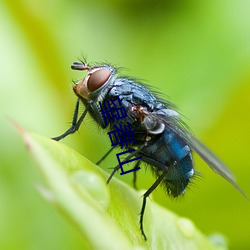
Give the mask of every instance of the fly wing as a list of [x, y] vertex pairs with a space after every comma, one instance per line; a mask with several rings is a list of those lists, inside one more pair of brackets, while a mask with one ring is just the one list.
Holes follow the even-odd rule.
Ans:
[[213, 170], [220, 175], [235, 187], [241, 194], [247, 198], [248, 198], [241, 188], [237, 185], [235, 176], [233, 174], [225, 164], [209, 149], [201, 142], [191, 134], [184, 128], [183, 127], [176, 124], [177, 125], [173, 126], [170, 125], [171, 129], [179, 135], [196, 153], [210, 166], [212, 170]]
[[[163, 123], [172, 130], [183, 140], [210, 166], [212, 170], [213, 170], [220, 175], [235, 187], [241, 194], [247, 198], [249, 198], [247, 196], [238, 185], [237, 185], [235, 176], [233, 174], [225, 164], [209, 149], [201, 142], [190, 133], [183, 122], [180, 119], [180, 117], [168, 115], [164, 115], [160, 112], [161, 113], [154, 113], [153, 116], [157, 119]], [[163, 111], [165, 112], [165, 114], [170, 112], [168, 111]]]
[[190, 134], [187, 134], [185, 140], [186, 138], [186, 141], [199, 156], [216, 172], [222, 176], [230, 182], [235, 182], [236, 180], [235, 176], [233, 174], [230, 170], [217, 156], [200, 141], [196, 138]]

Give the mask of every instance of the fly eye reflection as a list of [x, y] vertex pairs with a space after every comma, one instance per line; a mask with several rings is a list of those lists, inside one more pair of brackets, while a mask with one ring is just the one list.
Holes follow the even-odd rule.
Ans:
[[89, 91], [92, 92], [96, 90], [102, 86], [108, 79], [110, 76], [111, 72], [107, 69], [103, 68], [104, 69], [100, 69], [94, 72], [89, 75], [89, 78], [87, 82], [87, 86]]

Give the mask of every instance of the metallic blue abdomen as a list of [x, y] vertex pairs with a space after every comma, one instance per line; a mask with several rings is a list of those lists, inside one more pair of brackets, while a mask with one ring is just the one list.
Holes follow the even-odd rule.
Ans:
[[194, 174], [192, 157], [190, 147], [180, 138], [171, 130], [166, 128], [162, 134], [157, 135], [158, 139], [153, 141], [155, 142], [150, 145], [150, 144], [141, 151], [144, 161], [151, 165], [154, 173], [156, 176], [160, 176], [163, 172], [167, 172], [167, 173], [162, 183], [166, 189], [169, 194], [175, 197], [183, 193], [190, 181], [190, 179]]

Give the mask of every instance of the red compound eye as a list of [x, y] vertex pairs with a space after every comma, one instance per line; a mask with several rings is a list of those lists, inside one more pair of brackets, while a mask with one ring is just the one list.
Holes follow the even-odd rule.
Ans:
[[111, 72], [107, 69], [103, 68], [103, 69], [98, 70], [93, 73], [90, 75], [88, 80], [87, 85], [89, 91], [92, 92], [98, 89], [99, 88], [107, 81], [110, 76]]

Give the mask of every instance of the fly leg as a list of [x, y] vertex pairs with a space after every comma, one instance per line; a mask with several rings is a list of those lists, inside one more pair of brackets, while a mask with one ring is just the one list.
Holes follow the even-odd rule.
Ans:
[[[148, 144], [146, 143], [144, 143], [144, 144], [140, 146], [137, 150], [134, 151], [125, 158], [121, 163], [122, 163], [129, 160], [130, 159], [138, 153], [142, 149]], [[120, 169], [120, 165], [118, 164], [113, 170], [109, 177], [107, 181], [107, 184], [109, 184], [109, 183], [113, 177], [116, 172]], [[138, 164], [134, 165], [136, 166]], [[135, 170], [135, 166], [134, 168]]]
[[162, 181], [165, 176], [167, 172], [163, 172], [163, 174], [158, 177], [158, 178], [148, 190], [144, 193], [143, 198], [142, 206], [140, 214], [140, 229], [145, 241], [147, 240], [147, 238], [143, 228], [143, 219], [146, 206], [146, 201], [147, 197], [151, 194]]
[[62, 139], [70, 134], [71, 134], [77, 131], [79, 128], [82, 122], [88, 111], [89, 107], [88, 105], [85, 110], [80, 117], [78, 121], [77, 118], [78, 120], [79, 104], [79, 98], [76, 103], [71, 127], [64, 133], [62, 135], [52, 138], [54, 140], [58, 141]]
[[110, 148], [112, 149], [108, 149], [110, 150], [106, 153], [105, 154], [96, 164], [97, 165], [99, 165], [109, 154], [113, 151], [114, 147]]
[[[109, 184], [109, 183], [113, 177], [116, 172], [120, 169], [120, 165], [117, 165], [113, 170], [109, 177], [107, 181], [107, 184]], [[125, 160], [126, 160], [126, 159], [125, 158]]]
[[[137, 176], [137, 172], [135, 171], [133, 171], [133, 185], [134, 189], [138, 190], [137, 189], [136, 184]], [[141, 163], [140, 159], [139, 161], [137, 161], [133, 169], [139, 168], [139, 167]]]

